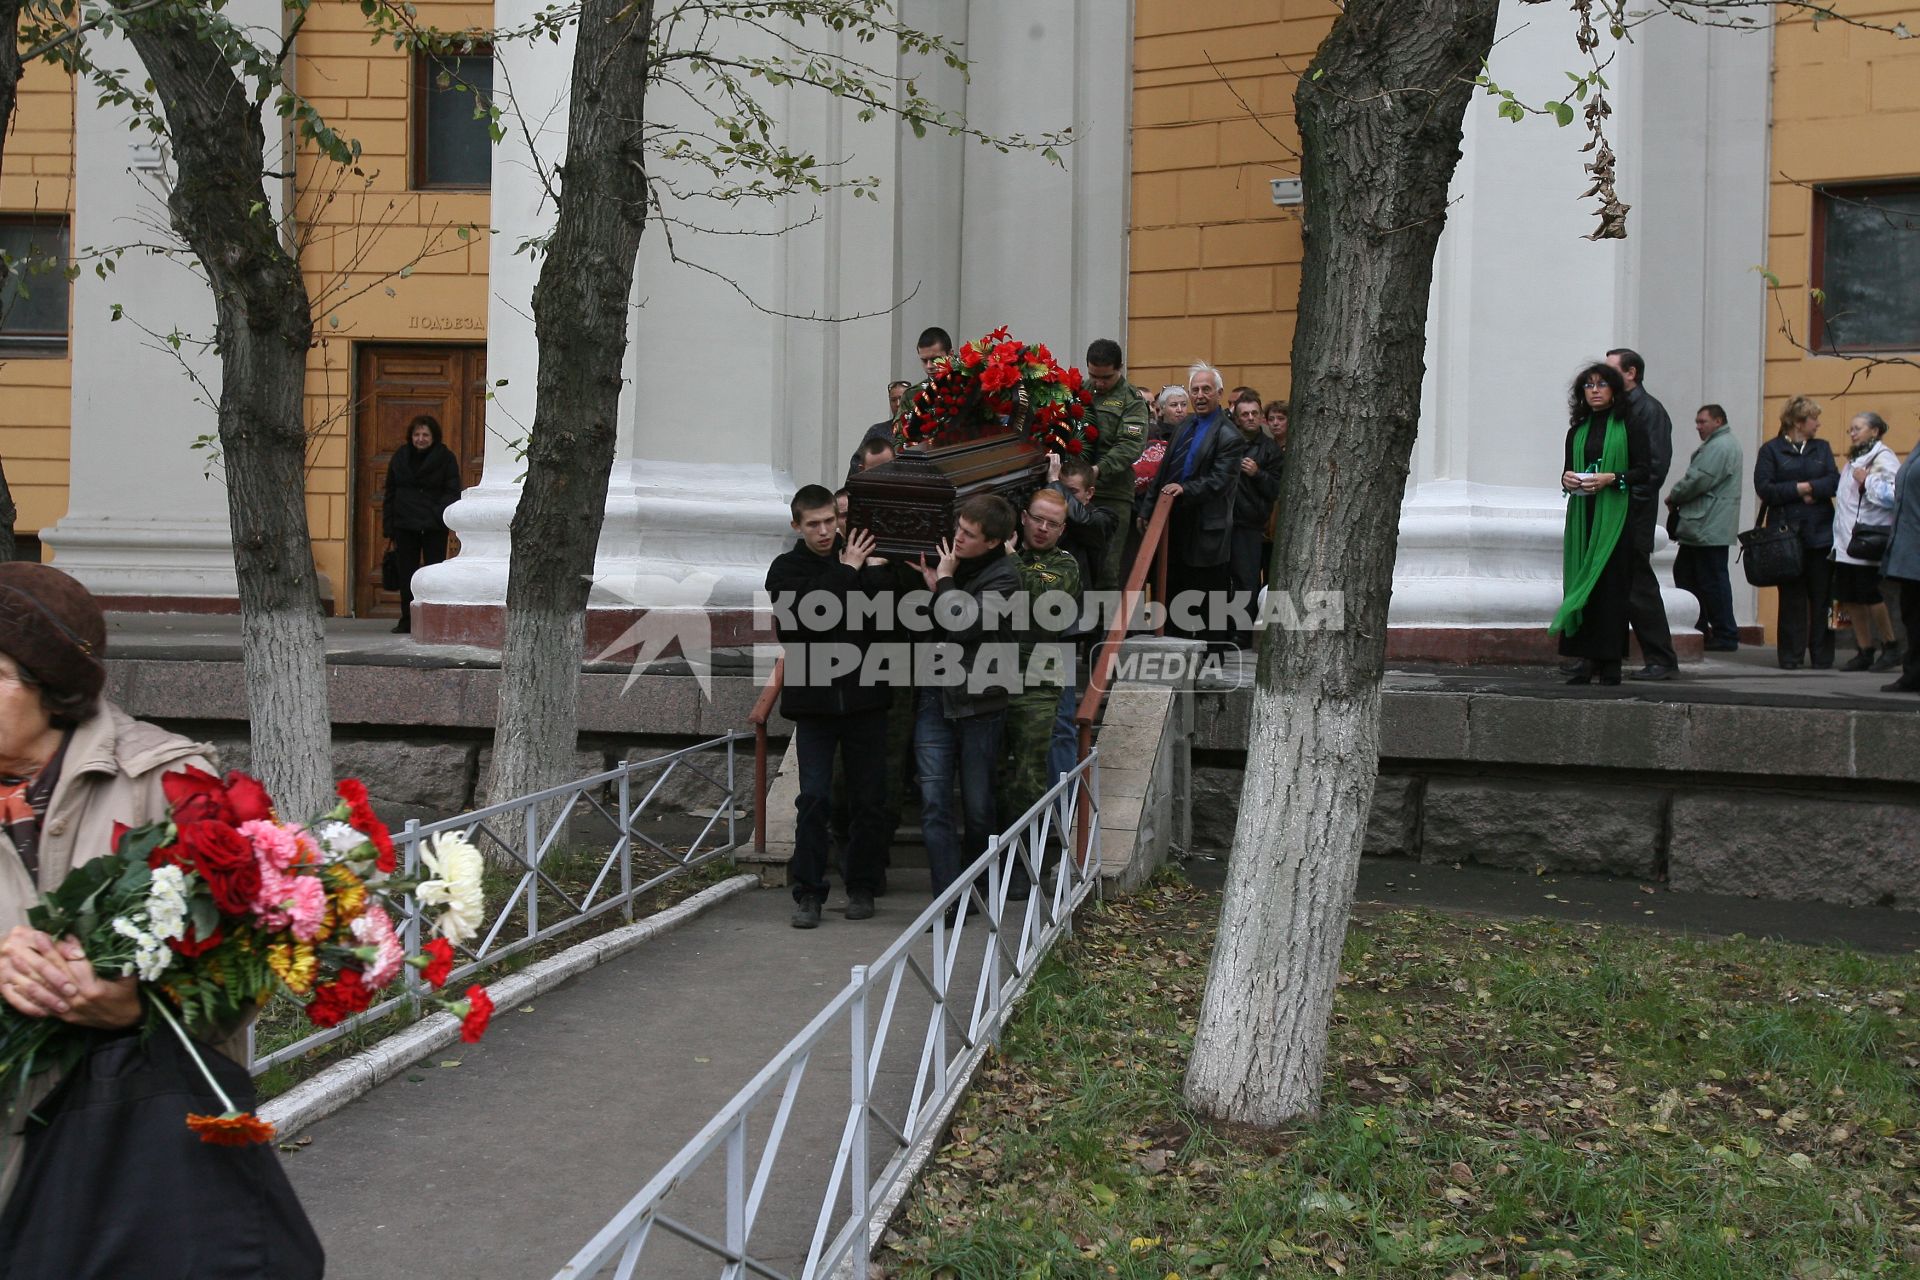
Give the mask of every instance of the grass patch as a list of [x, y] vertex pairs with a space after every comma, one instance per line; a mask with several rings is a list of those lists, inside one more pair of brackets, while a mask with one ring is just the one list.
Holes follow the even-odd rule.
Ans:
[[1165, 880], [1140, 896], [1098, 906], [1047, 965], [887, 1240], [885, 1274], [910, 1279], [1257, 1277], [1795, 1280], [1920, 1276], [1920, 1021], [1911, 1009], [1920, 960], [1752, 941], [1679, 939], [1633, 929], [1549, 922], [1507, 923], [1404, 910], [1356, 919], [1346, 948], [1321, 1115], [1277, 1133], [1206, 1122], [1180, 1096], [1218, 910], [1218, 896]]
[[[254, 1085], [262, 1102], [284, 1092], [334, 1062], [406, 1027], [410, 1020], [399, 1011], [358, 1026], [337, 1039], [260, 1074]], [[629, 923], [622, 911], [614, 910], [483, 968], [469, 982], [495, 981], [588, 939], [608, 933]], [[722, 857], [675, 877], [635, 900], [634, 919], [639, 920], [667, 909], [738, 872], [734, 861]], [[256, 1054], [265, 1056], [314, 1032], [300, 1003], [282, 994], [270, 999], [255, 1023]], [[604, 865], [606, 851], [557, 850], [543, 861], [543, 870], [578, 903]], [[491, 867], [484, 883], [492, 921], [513, 892], [519, 876]], [[636, 851], [633, 863], [634, 883], [642, 883], [672, 867], [670, 860], [648, 851]], [[538, 908], [543, 927], [572, 913], [564, 900], [548, 886], [540, 886]], [[525, 898], [520, 900], [497, 945], [504, 945], [525, 933]], [[619, 891], [617, 867], [595, 897], [596, 903]]]

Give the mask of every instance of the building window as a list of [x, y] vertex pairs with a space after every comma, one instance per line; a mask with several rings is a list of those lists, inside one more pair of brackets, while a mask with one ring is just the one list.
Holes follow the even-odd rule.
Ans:
[[68, 227], [65, 218], [0, 214], [0, 255], [4, 255], [6, 278], [0, 289], [0, 351], [9, 354], [65, 354], [69, 337]]
[[413, 187], [418, 188], [486, 189], [490, 186], [492, 133], [488, 110], [492, 92], [493, 60], [491, 50], [483, 46], [466, 54], [416, 54], [414, 66], [413, 120]]
[[1813, 288], [1818, 291], [1812, 308], [1811, 345], [1816, 352], [1831, 353], [1920, 349], [1920, 180], [1870, 185], [1820, 187], [1815, 189]]

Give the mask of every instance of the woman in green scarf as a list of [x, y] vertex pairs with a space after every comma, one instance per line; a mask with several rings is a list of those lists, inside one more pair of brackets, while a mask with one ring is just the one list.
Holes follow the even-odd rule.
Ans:
[[1624, 538], [1630, 487], [1648, 481], [1650, 448], [1643, 428], [1629, 426], [1626, 388], [1618, 371], [1601, 362], [1584, 368], [1573, 381], [1569, 399], [1569, 423], [1561, 485], [1568, 501], [1563, 552], [1563, 601], [1549, 628], [1560, 636], [1559, 651], [1564, 656], [1587, 659], [1588, 671], [1570, 678], [1568, 684], [1618, 685], [1628, 646], [1628, 598], [1631, 574], [1628, 540]]

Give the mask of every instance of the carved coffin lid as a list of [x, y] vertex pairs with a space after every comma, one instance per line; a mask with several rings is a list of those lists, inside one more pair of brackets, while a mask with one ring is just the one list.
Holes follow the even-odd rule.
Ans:
[[1016, 505], [1046, 477], [1045, 455], [1015, 431], [1005, 430], [958, 442], [945, 441], [933, 448], [902, 451], [894, 461], [861, 471], [849, 480], [849, 527], [869, 529], [876, 535], [878, 554], [909, 557], [934, 554], [939, 540], [951, 536], [957, 505], [978, 493], [997, 493]]

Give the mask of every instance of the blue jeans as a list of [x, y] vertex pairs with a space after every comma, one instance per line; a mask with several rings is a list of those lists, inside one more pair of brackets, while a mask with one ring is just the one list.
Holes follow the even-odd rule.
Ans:
[[[923, 837], [927, 848], [933, 895], [938, 896], [986, 849], [989, 838], [996, 833], [996, 802], [994, 781], [999, 761], [1004, 712], [950, 720], [944, 713], [940, 689], [919, 689], [914, 740], [915, 759], [920, 782]], [[956, 779], [959, 783], [964, 837], [957, 835], [953, 793]]]
[[1073, 769], [1078, 760], [1078, 732], [1074, 717], [1079, 699], [1079, 691], [1070, 683], [1062, 689], [1048, 752], [1049, 787], [1058, 783], [1061, 777]]
[[1734, 615], [1728, 559], [1729, 547], [1682, 544], [1678, 549], [1674, 569], [1675, 584], [1695, 595], [1700, 605], [1701, 619], [1699, 628], [1710, 642], [1720, 645], [1738, 644], [1738, 631]]

